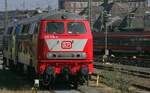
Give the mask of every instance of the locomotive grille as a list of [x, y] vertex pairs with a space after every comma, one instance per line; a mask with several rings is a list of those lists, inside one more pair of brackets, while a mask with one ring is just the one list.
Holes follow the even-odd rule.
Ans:
[[53, 53], [49, 52], [47, 55], [47, 58], [50, 59], [86, 59], [87, 56], [86, 53], [82, 52], [73, 52], [69, 53], [71, 52], [67, 53], [62, 52], [60, 53]]

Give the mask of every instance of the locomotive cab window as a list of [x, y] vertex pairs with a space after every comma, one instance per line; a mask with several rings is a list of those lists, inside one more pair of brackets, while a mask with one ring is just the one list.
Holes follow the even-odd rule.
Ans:
[[22, 26], [23, 25], [18, 24], [15, 29], [15, 34], [17, 35], [21, 32]]
[[37, 34], [38, 34], [40, 26], [40, 23], [36, 23], [34, 29], [34, 33]]
[[30, 29], [29, 34], [38, 34], [39, 30], [40, 23], [33, 23], [35, 24], [31, 24], [31, 28]]
[[79, 22], [71, 22], [69, 23], [68, 24], [68, 33], [71, 34], [82, 34], [86, 33], [85, 25], [83, 23]]
[[28, 32], [30, 28], [30, 24], [25, 24], [24, 26], [23, 24], [22, 33], [28, 33]]
[[64, 32], [64, 23], [62, 22], [48, 22], [47, 24], [46, 31], [47, 33], [54, 34], [63, 34]]

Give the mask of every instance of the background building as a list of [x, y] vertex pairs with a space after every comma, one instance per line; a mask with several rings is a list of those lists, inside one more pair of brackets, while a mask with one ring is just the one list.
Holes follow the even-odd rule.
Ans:
[[144, 7], [148, 7], [148, 0], [114, 0], [114, 2], [127, 3], [130, 7], [131, 8]]
[[[150, 9], [148, 7], [148, 0], [115, 0], [112, 2], [107, 4], [107, 9], [109, 16], [108, 24], [110, 24], [108, 28], [110, 28], [110, 31], [123, 31], [121, 30], [131, 31], [136, 30], [134, 31], [144, 30], [142, 31], [147, 30], [150, 28], [149, 16], [150, 12], [149, 14]], [[105, 31], [102, 29], [103, 25], [103, 20], [102, 22], [103, 17], [100, 15], [102, 15], [101, 13], [103, 12], [100, 12], [100, 14], [99, 18], [95, 21], [94, 26], [95, 31]], [[99, 6], [101, 7], [99, 8], [103, 8], [103, 4]]]
[[[58, 0], [58, 5], [59, 3], [58, 7], [59, 5], [59, 9], [64, 9], [70, 12], [79, 13], [85, 8], [88, 7], [88, 1], [90, 0]], [[148, 0], [107, 0], [110, 2], [115, 2], [127, 4], [131, 7], [130, 8], [146, 7], [148, 7]], [[102, 4], [103, 2], [103, 0], [91, 0], [92, 2], [92, 6], [98, 6]]]
[[[58, 0], [59, 4], [58, 2], [59, 6], [59, 9], [65, 9], [65, 10], [70, 12], [79, 13], [83, 10], [84, 10], [84, 8], [88, 7], [88, 0]], [[103, 0], [92, 0], [92, 6], [98, 6], [103, 3], [101, 1]]]

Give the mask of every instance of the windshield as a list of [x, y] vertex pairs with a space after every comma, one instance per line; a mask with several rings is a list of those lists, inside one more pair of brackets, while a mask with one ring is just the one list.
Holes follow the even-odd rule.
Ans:
[[47, 33], [54, 34], [63, 34], [64, 32], [64, 23], [62, 22], [48, 22], [47, 24], [46, 31]]
[[86, 33], [86, 30], [84, 24], [80, 22], [71, 22], [69, 23], [68, 24], [68, 33], [71, 34], [81, 34]]

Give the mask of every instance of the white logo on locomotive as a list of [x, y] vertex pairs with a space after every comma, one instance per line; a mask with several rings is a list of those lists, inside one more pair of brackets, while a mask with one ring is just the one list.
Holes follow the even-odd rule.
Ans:
[[61, 46], [62, 49], [71, 49], [72, 47], [72, 42], [70, 41], [62, 41]]

